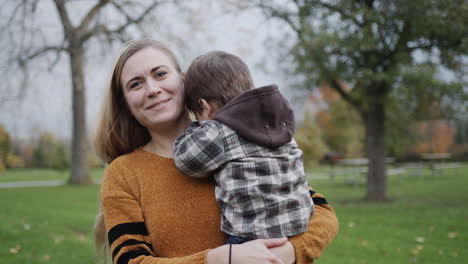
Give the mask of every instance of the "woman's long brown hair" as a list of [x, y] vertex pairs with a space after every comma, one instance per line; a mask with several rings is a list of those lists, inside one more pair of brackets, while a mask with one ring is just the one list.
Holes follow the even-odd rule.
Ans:
[[[153, 48], [162, 52], [170, 58], [174, 64], [176, 70], [181, 74], [181, 69], [173, 52], [166, 46], [158, 41], [150, 39], [132, 40], [126, 44], [116, 62], [108, 85], [107, 92], [99, 124], [96, 132], [95, 143], [95, 149], [100, 158], [107, 163], [111, 162], [116, 158], [120, 156], [131, 152], [149, 142], [151, 138], [147, 129], [143, 126], [132, 116], [126, 103], [121, 84], [121, 74], [126, 61], [134, 54], [146, 48]], [[110, 250], [107, 237], [103, 212], [100, 203], [99, 210], [96, 220], [95, 229], [95, 235], [96, 257], [97, 263], [111, 263]]]

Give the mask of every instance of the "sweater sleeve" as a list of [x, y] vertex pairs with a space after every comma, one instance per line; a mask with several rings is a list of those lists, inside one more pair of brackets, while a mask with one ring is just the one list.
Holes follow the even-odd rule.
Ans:
[[198, 264], [205, 264], [208, 251], [207, 250], [183, 257], [167, 258], [158, 257], [148, 239], [149, 234], [144, 219], [140, 202], [136, 199], [138, 190], [129, 187], [131, 183], [135, 184], [135, 180], [131, 180], [131, 173], [128, 172], [126, 166], [119, 164], [119, 160], [114, 160], [106, 169], [104, 178], [101, 189], [101, 197], [106, 229], [112, 257], [114, 264], [187, 264], [191, 263]]
[[323, 195], [315, 192], [309, 187], [311, 196], [314, 202], [314, 213], [309, 222], [308, 230], [301, 234], [294, 236], [289, 239], [293, 245], [295, 250], [297, 264], [312, 263], [314, 259], [318, 259], [323, 252], [335, 237], [338, 231], [338, 220], [332, 207], [328, 204]]
[[210, 121], [195, 122], [180, 136], [175, 141], [173, 151], [174, 162], [177, 167], [183, 174], [194, 177], [202, 177], [207, 176], [226, 162], [224, 147], [224, 141], [221, 127], [217, 121], [209, 120]]

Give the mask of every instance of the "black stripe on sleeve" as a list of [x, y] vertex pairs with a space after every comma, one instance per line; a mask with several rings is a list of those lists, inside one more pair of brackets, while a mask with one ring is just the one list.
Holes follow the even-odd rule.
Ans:
[[316, 192], [313, 190], [309, 190], [310, 196], [312, 197]]
[[148, 235], [148, 232], [146, 226], [144, 222], [133, 222], [131, 223], [125, 223], [114, 226], [108, 233], [108, 237], [109, 243], [111, 246], [113, 242], [121, 236], [127, 234], [133, 234], [144, 235], [144, 236]]
[[126, 252], [121, 255], [118, 259], [116, 263], [119, 264], [128, 264], [130, 260], [136, 258], [140, 256], [147, 256], [151, 254], [146, 250], [142, 249], [138, 249], [140, 250], [135, 250]]
[[147, 246], [152, 250], [153, 250], [152, 245], [144, 241], [141, 241], [133, 239], [130, 239], [125, 241], [119, 245], [114, 249], [112, 254], [112, 258], [114, 258], [122, 248], [126, 246], [142, 244]]
[[328, 203], [325, 198], [322, 198], [318, 197], [316, 198], [312, 198], [314, 204], [319, 205], [328, 204]]

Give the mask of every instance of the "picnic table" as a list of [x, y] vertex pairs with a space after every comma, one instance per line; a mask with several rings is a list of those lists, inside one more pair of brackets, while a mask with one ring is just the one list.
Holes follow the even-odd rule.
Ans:
[[452, 157], [451, 153], [425, 153], [421, 155], [421, 156], [423, 160], [426, 164], [428, 164], [429, 169], [432, 171], [432, 176], [436, 176], [440, 175], [440, 172], [442, 168], [443, 170], [446, 161]]
[[[363, 174], [367, 173], [367, 166], [369, 162], [368, 158], [355, 158], [351, 159], [343, 159], [338, 162], [338, 166], [339, 165], [350, 168], [343, 173], [344, 176], [346, 174], [344, 181], [348, 184], [353, 184], [351, 185], [357, 186], [361, 177], [359, 177]], [[392, 157], [386, 157], [385, 159], [385, 163], [388, 164], [393, 163], [396, 159]], [[331, 176], [333, 175], [333, 178], [336, 174], [336, 172], [332, 171]]]

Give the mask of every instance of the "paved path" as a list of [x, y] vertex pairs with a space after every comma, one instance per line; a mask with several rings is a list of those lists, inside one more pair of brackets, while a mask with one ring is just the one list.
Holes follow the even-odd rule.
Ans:
[[[65, 181], [59, 180], [48, 180], [46, 181], [26, 181], [6, 182], [0, 182], [0, 189], [5, 188], [14, 188], [33, 187], [38, 187], [55, 186], [59, 186], [64, 185], [67, 183]], [[96, 184], [100, 184], [102, 180], [95, 180], [94, 183]]]

